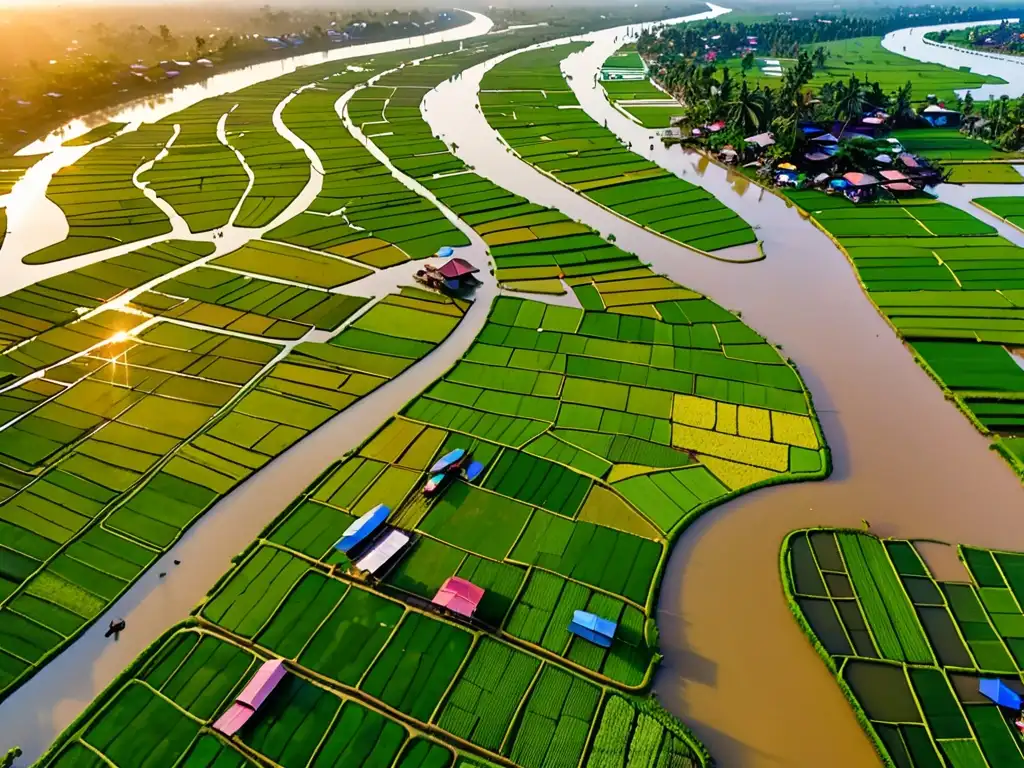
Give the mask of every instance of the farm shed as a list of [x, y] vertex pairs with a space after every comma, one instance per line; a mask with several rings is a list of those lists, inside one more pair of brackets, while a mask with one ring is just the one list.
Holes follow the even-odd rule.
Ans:
[[353, 523], [346, 529], [341, 538], [335, 545], [335, 549], [343, 553], [347, 553], [364, 541], [385, 521], [390, 513], [390, 508], [382, 504], [378, 504]]
[[265, 662], [248, 683], [229, 708], [213, 725], [214, 729], [227, 736], [232, 736], [247, 722], [285, 676], [287, 671], [282, 660], [274, 659]]
[[356, 563], [356, 568], [374, 575], [396, 556], [410, 541], [410, 536], [399, 530], [395, 529], [390, 531], [381, 539], [361, 558]]
[[606, 648], [610, 647], [618, 625], [612, 621], [604, 619], [586, 611], [576, 610], [568, 628], [570, 632], [595, 644]]
[[485, 590], [469, 581], [458, 577], [450, 577], [443, 584], [433, 599], [432, 603], [468, 618], [472, 617], [483, 598]]

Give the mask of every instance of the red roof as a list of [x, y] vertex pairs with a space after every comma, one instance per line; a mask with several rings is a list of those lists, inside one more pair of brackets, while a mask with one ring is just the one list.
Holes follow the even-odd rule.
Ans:
[[452, 258], [443, 265], [437, 270], [445, 279], [456, 279], [467, 275], [471, 275], [478, 272], [479, 270], [462, 258]]
[[878, 183], [878, 179], [866, 173], [854, 172], [847, 172], [843, 177], [847, 182], [853, 186], [869, 186]]
[[444, 583], [432, 601], [435, 604], [467, 617], [471, 617], [481, 601], [485, 593], [484, 589], [464, 579], [457, 577], [450, 577]]

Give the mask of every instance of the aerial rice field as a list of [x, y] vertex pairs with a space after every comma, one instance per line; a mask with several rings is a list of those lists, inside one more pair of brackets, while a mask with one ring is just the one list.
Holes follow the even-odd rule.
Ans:
[[[818, 47], [824, 47], [828, 55], [826, 67], [816, 71], [808, 86], [813, 89], [827, 82], [847, 81], [851, 75], [878, 83], [887, 94], [912, 82], [915, 102], [923, 103], [928, 95], [935, 95], [939, 101], [952, 101], [956, 90], [1005, 82], [1000, 78], [918, 61], [886, 50], [882, 47], [880, 37], [863, 37], [822, 43], [814, 43], [806, 46], [809, 52]], [[759, 85], [777, 86], [780, 78], [764, 73], [759, 66], [745, 73], [751, 87]], [[733, 58], [720, 63], [738, 73], [741, 68], [739, 58]], [[795, 58], [777, 58], [783, 70], [793, 66]]]
[[1024, 228], [1024, 198], [1010, 197], [980, 197], [972, 200], [974, 204], [1011, 224], [1019, 229]]
[[[962, 210], [928, 199], [858, 205], [813, 191], [786, 192], [786, 197], [808, 212], [848, 255], [866, 292], [896, 332], [907, 342], [919, 362], [950, 394], [959, 407], [984, 434], [994, 437], [994, 445], [1020, 473], [1024, 473], [1017, 441], [1024, 429], [1020, 400], [1024, 393], [1024, 368], [1018, 362], [1018, 350], [1024, 342], [1024, 250], [996, 234], [994, 229]], [[988, 203], [983, 197], [978, 203], [1012, 219], [1015, 204]]]
[[[392, 241], [374, 241], [398, 254], [366, 267], [326, 250], [255, 240], [215, 258], [211, 243], [167, 241], [53, 277], [0, 298], [0, 529], [4, 530], [3, 565], [0, 569], [0, 622], [12, 629], [0, 635], [0, 697], [8, 694], [92, 622], [213, 503], [307, 433], [416, 363], [454, 330], [470, 304], [410, 288], [375, 300], [344, 294], [344, 286], [369, 274], [377, 266], [408, 258]], [[232, 105], [218, 99], [167, 120], [180, 128], [182, 155], [202, 154], [199, 173], [214, 168], [215, 186], [198, 175], [176, 180], [172, 171], [149, 181], [178, 210], [174, 189], [194, 184], [210, 195], [195, 217], [217, 216], [217, 227], [242, 203], [223, 167], [242, 169], [234, 154], [216, 138]], [[126, 136], [135, 141], [132, 162], [122, 147], [123, 165], [102, 168], [151, 206], [131, 182], [142, 135], [160, 124], [113, 138], [84, 157], [114, 149]], [[255, 164], [253, 189], [274, 184], [282, 170], [276, 161]], [[283, 197], [264, 194], [247, 215], [264, 223], [269, 211], [284, 210]], [[254, 90], [252, 111], [268, 121], [267, 88]], [[335, 71], [330, 65], [300, 73], [306, 81]], [[344, 73], [353, 83], [372, 75], [367, 67]], [[256, 132], [251, 147], [281, 145]], [[192, 217], [192, 229], [208, 228], [212, 219]], [[299, 86], [278, 82], [280, 100]], [[295, 157], [286, 151], [285, 175], [293, 175]], [[68, 256], [76, 235], [72, 216], [72, 237], [60, 246]], [[334, 112], [334, 132], [349, 136]], [[50, 193], [68, 186], [57, 174]], [[432, 215], [454, 229], [433, 207]]]
[[173, 124], [178, 132], [168, 153], [156, 161], [152, 168], [139, 176], [139, 180], [146, 184], [173, 207], [185, 220], [193, 233], [213, 230], [226, 225], [248, 186], [248, 176], [235, 154], [218, 136], [218, 126], [224, 121], [234, 102], [228, 97], [206, 100], [173, 115], [163, 122]]
[[637, 52], [635, 43], [623, 46], [605, 60], [600, 71], [600, 82], [610, 102], [632, 119], [649, 128], [667, 128], [671, 118], [683, 114], [682, 106], [664, 91], [656, 87], [648, 75], [646, 66]]
[[[161, 754], [173, 761], [195, 749], [268, 758], [286, 765], [317, 764], [350, 708], [395, 736], [358, 742], [395, 758], [410, 735], [458, 751], [527, 766], [637, 764], [655, 759], [704, 766], [703, 749], [650, 699], [633, 697], [649, 685], [658, 657], [652, 618], [659, 575], [672, 540], [699, 512], [751, 486], [824, 474], [828, 457], [799, 379], [777, 353], [732, 316], [700, 297], [655, 305], [670, 322], [605, 311], [585, 311], [511, 298], [497, 299], [487, 324], [461, 362], [354, 452], [331, 467], [264, 532], [185, 624], [153, 647], [73, 726], [42, 764], [57, 765], [82, 749], [100, 752], [115, 765], [132, 764], [110, 737], [113, 720], [144, 711], [177, 711], [174, 739], [161, 741]], [[413, 535], [412, 545], [373, 579], [359, 578], [333, 544], [350, 523], [380, 502], [394, 509], [390, 521]], [[261, 658], [287, 658], [289, 679], [251, 728], [227, 742], [207, 728]], [[454, 447], [468, 447], [488, 468], [475, 483], [459, 481], [433, 501], [419, 494], [430, 464]], [[426, 608], [442, 581], [456, 574], [488, 589], [477, 622], [457, 622]], [[589, 610], [620, 624], [610, 649], [599, 648], [570, 635], [566, 628], [574, 610]], [[726, 355], [721, 346], [758, 348], [763, 353]], [[701, 325], [722, 341], [716, 353]]]
[[[625, 148], [614, 134], [594, 121], [581, 108], [558, 66], [564, 58], [585, 48], [585, 43], [571, 43], [517, 54], [496, 65], [484, 75], [479, 96], [481, 107], [490, 124], [522, 159], [612, 211], [671, 240], [708, 252], [757, 240], [748, 224], [705, 190], [687, 182]], [[528, 230], [512, 231], [487, 239], [491, 245], [527, 244], [536, 237]]]
[[167, 234], [171, 231], [171, 225], [165, 214], [132, 181], [140, 165], [155, 159], [174, 135], [173, 126], [163, 123], [143, 124], [138, 130], [121, 134], [88, 152], [79, 162], [58, 171], [53, 177], [47, 191], [47, 197], [62, 209], [68, 221], [69, 233], [66, 239], [24, 257], [26, 264], [43, 264]]
[[[2, 394], [4, 427], [0, 434], [3, 493], [0, 527], [4, 532], [4, 568], [0, 571], [1, 623], [10, 630], [0, 632], [0, 684], [6, 694], [91, 622], [203, 512], [245, 478], [321, 424], [414, 363], [434, 345], [411, 346], [405, 341], [421, 327], [431, 327], [431, 342], [441, 341], [457, 324], [468, 305], [410, 289], [385, 298], [327, 343], [301, 342], [290, 349], [255, 339], [299, 339], [313, 327], [332, 331], [367, 300], [298, 288], [283, 291], [280, 283], [245, 282], [245, 294], [276, 292], [265, 300], [278, 306], [263, 316], [258, 305], [238, 313], [212, 295], [209, 302], [186, 301], [189, 312], [159, 311], [166, 320], [148, 324], [148, 312], [183, 300], [173, 295], [188, 285], [181, 276], [139, 296], [130, 313], [109, 311], [44, 332], [4, 357], [16, 385]], [[186, 273], [202, 286], [230, 273], [201, 267]], [[390, 321], [385, 333], [360, 329], [386, 310]], [[220, 335], [217, 331], [226, 311], [239, 318], [224, 327], [246, 337]], [[371, 353], [364, 338], [349, 339], [349, 334], [371, 335], [393, 345], [375, 344]], [[34, 379], [32, 372], [45, 369], [46, 378]]]
[[861, 531], [814, 529], [793, 532], [784, 543], [781, 563], [784, 588], [797, 620], [835, 676], [884, 761], [888, 766], [1024, 766], [1024, 753], [1011, 719], [1019, 713], [1003, 710], [979, 693], [979, 678], [998, 678], [1019, 692], [1024, 661], [1022, 581], [1024, 555], [960, 546], [957, 551], [964, 568], [962, 578], [948, 581], [936, 580], [914, 541], [881, 539]]

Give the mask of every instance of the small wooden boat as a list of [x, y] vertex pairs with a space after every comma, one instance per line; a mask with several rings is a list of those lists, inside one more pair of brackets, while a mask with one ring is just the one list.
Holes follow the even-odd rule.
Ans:
[[450, 478], [449, 474], [443, 472], [432, 475], [426, 484], [423, 488], [423, 495], [430, 496], [437, 492], [446, 482]]
[[480, 476], [485, 468], [484, 464], [475, 460], [474, 462], [470, 463], [465, 473], [467, 482], [472, 482]]
[[460, 461], [465, 457], [466, 453], [465, 449], [457, 448], [442, 456], [429, 470], [431, 474], [442, 473], [458, 467]]

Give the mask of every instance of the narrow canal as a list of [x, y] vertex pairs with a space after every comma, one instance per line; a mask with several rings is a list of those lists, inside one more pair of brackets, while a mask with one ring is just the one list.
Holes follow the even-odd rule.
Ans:
[[605, 233], [615, 233], [617, 243], [683, 284], [703, 292], [728, 308], [742, 310], [743, 320], [775, 342], [794, 360], [810, 389], [835, 460], [830, 480], [760, 490], [708, 513], [683, 535], [669, 561], [658, 616], [664, 660], [655, 688], [663, 703], [695, 729], [722, 767], [866, 766], [879, 762], [832, 677], [799, 630], [783, 598], [779, 577], [779, 549], [784, 536], [794, 528], [823, 525], [860, 526], [865, 519], [877, 535], [932, 538], [1015, 549], [1024, 548], [1024, 532], [1017, 523], [1024, 494], [1016, 477], [914, 361], [863, 292], [849, 263], [832, 241], [778, 197], [679, 147], [667, 149], [611, 106], [593, 82], [603, 60], [622, 43], [622, 29], [587, 35], [595, 44], [562, 64], [584, 109], [647, 158], [709, 190], [753, 225], [764, 242], [765, 261], [733, 265], [708, 259], [615, 216], [535, 170], [507, 152], [476, 107], [480, 79], [494, 61], [473, 68], [428, 96], [426, 114], [435, 131], [480, 173], [537, 202], [556, 207]]

